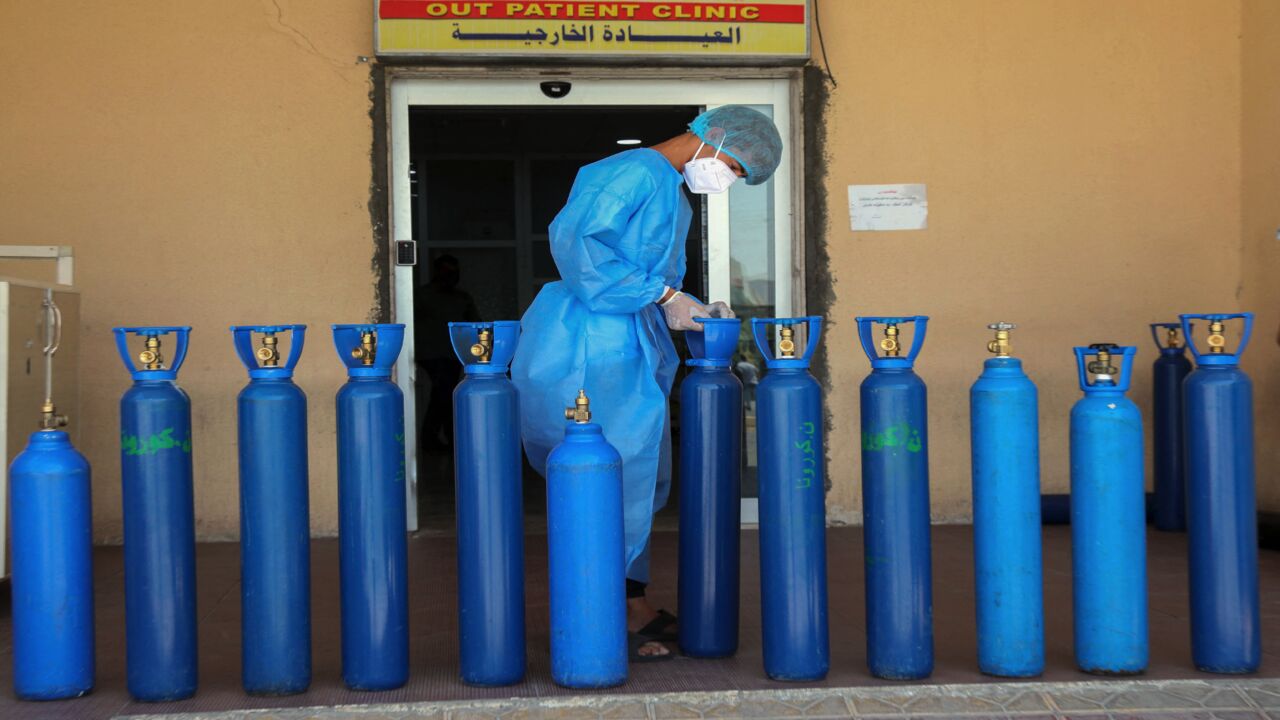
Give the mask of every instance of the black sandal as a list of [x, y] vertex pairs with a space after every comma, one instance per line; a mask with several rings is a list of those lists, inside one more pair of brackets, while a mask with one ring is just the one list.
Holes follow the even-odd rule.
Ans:
[[637, 633], [627, 632], [628, 641], [629, 661], [633, 663], [646, 663], [667, 661], [675, 658], [675, 653], [664, 645], [661, 646], [667, 651], [661, 654], [641, 654], [641, 648], [650, 643], [662, 643]]
[[649, 640], [663, 642], [675, 642], [679, 639], [675, 633], [666, 632], [666, 628], [676, 624], [678, 620], [675, 616], [663, 609], [658, 609], [656, 617], [639, 630], [637, 634]]

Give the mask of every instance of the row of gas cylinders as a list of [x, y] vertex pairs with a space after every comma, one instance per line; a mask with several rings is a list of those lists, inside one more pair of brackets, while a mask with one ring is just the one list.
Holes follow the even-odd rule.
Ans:
[[[1193, 372], [1176, 343], [1164, 346], [1157, 368], [1157, 462], [1157, 488], [1185, 483], [1185, 522], [1189, 531], [1192, 658], [1201, 671], [1236, 673], [1256, 670], [1260, 654], [1250, 381], [1237, 366], [1253, 322], [1248, 314], [1182, 315], [1180, 328], [1198, 364]], [[121, 402], [125, 534], [127, 674], [129, 693], [144, 702], [183, 699], [196, 691], [196, 636], [190, 402], [175, 382], [190, 328], [117, 328], [117, 343], [135, 382]], [[304, 326], [233, 327], [234, 344], [251, 377], [239, 398], [243, 685], [250, 694], [302, 693], [311, 680], [305, 395], [290, 379], [302, 351]], [[400, 325], [334, 325], [334, 340], [350, 379], [337, 394], [342, 663], [344, 682], [353, 689], [382, 690], [403, 686], [409, 673], [403, 398], [390, 376], [404, 333]], [[820, 318], [752, 319], [752, 332], [769, 370], [757, 388], [761, 624], [765, 673], [777, 680], [819, 680], [829, 669], [822, 392], [808, 367], [821, 338]], [[927, 317], [858, 318], [858, 332], [873, 369], [861, 386], [867, 654], [871, 674], [888, 679], [924, 679], [933, 669], [926, 389], [913, 367], [924, 343]], [[506, 375], [518, 341], [518, 322], [452, 323], [450, 332], [466, 377], [454, 392], [461, 679], [476, 686], [520, 683], [526, 667], [521, 461], [517, 392]], [[1082, 392], [1070, 418], [1075, 655], [1082, 671], [1108, 674], [1141, 673], [1147, 662], [1142, 419], [1126, 396], [1136, 348], [1098, 344], [1075, 349]], [[1037, 676], [1044, 668], [1037, 398], [1035, 386], [1010, 354], [1009, 325], [999, 324], [982, 374], [971, 391], [978, 660], [983, 673], [1013, 677]], [[19, 698], [48, 699], [83, 695], [94, 684], [88, 466], [59, 430], [37, 432], [12, 469], [14, 520], [14, 680]], [[624, 683], [627, 671], [621, 459], [592, 418], [586, 391], [566, 411], [565, 440], [547, 459], [547, 495], [552, 676], [572, 689]], [[742, 387], [730, 368], [741, 327], [737, 319], [713, 319], [687, 337], [691, 358], [681, 389], [679, 649], [693, 657], [729, 657], [738, 647]], [[1189, 341], [1195, 319], [1209, 323], [1207, 353]], [[1244, 320], [1235, 352], [1227, 352], [1226, 322]], [[145, 344], [136, 365], [127, 343], [136, 335]], [[166, 362], [162, 341], [176, 338], [173, 359]], [[899, 344], [903, 328], [912, 328], [909, 350]], [[283, 335], [290, 335], [287, 360], [277, 349]]]

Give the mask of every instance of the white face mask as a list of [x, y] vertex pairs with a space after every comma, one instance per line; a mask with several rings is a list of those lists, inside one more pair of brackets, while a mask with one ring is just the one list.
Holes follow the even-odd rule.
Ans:
[[738, 180], [738, 175], [723, 161], [718, 158], [720, 148], [717, 148], [715, 155], [711, 157], [697, 158], [698, 154], [705, 145], [705, 141], [699, 147], [694, 156], [684, 167], [683, 176], [687, 186], [691, 192], [699, 194], [717, 194], [725, 192], [732, 184]]

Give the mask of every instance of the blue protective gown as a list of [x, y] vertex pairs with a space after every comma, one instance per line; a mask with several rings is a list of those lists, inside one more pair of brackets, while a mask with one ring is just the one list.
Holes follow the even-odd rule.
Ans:
[[564, 411], [583, 388], [590, 399], [593, 418], [622, 457], [627, 578], [649, 582], [648, 544], [653, 513], [665, 504], [670, 486], [671, 470], [668, 397], [679, 361], [661, 310], [656, 304], [666, 286], [679, 289], [685, 272], [685, 243], [692, 211], [682, 189], [682, 178], [665, 157], [653, 149], [637, 149], [617, 154], [580, 169], [567, 202], [549, 227], [551, 251], [562, 279], [544, 286], [522, 319], [522, 335], [512, 366], [512, 377], [520, 395], [522, 436], [530, 464], [545, 476], [547, 455], [564, 437]]

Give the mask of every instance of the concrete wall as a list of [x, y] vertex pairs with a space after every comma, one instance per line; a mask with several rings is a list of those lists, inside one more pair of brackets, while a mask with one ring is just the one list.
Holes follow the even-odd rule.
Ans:
[[[933, 495], [938, 519], [964, 519], [969, 496], [967, 390], [985, 358], [986, 322], [1018, 321], [1014, 346], [1041, 387], [1044, 485], [1050, 492], [1066, 488], [1066, 417], [1077, 394], [1069, 346], [1105, 340], [1141, 345], [1135, 399], [1148, 406], [1151, 348], [1145, 324], [1188, 310], [1234, 309], [1250, 303], [1268, 307], [1250, 366], [1270, 374], [1259, 380], [1259, 403], [1276, 388], [1277, 354], [1268, 339], [1276, 324], [1275, 247], [1267, 242], [1276, 226], [1276, 6], [1266, 0], [1204, 3], [1197, 0], [883, 3], [872, 0], [822, 0], [824, 29], [837, 81], [827, 113], [829, 225], [825, 230], [835, 285], [827, 352], [832, 376], [831, 507], [835, 521], [855, 521], [859, 507], [857, 383], [868, 367], [852, 341], [854, 314], [927, 313], [935, 319], [919, 368], [931, 388]], [[4, 3], [0, 16], [0, 242], [74, 245], [85, 302], [81, 369], [83, 448], [95, 465], [95, 531], [103, 541], [120, 537], [116, 402], [128, 382], [111, 345], [111, 325], [187, 323], [198, 327], [182, 383], [194, 400], [198, 530], [206, 538], [231, 537], [237, 532], [234, 397], [244, 382], [225, 328], [232, 323], [293, 321], [312, 324], [314, 334], [298, 381], [311, 395], [312, 522], [317, 534], [336, 528], [332, 396], [342, 377], [326, 334], [329, 321], [366, 319], [374, 311], [373, 235], [368, 207], [371, 166], [370, 83], [371, 3], [227, 0], [218, 3], [126, 4]], [[926, 182], [932, 197], [929, 231], [851, 234], [844, 206], [848, 183]], [[1260, 444], [1260, 478], [1280, 467], [1278, 452]], [[1268, 23], [1271, 39], [1251, 40], [1250, 24]], [[1242, 212], [1247, 229], [1243, 271], [1240, 245]], [[1277, 410], [1264, 412], [1273, 437]]]
[[1242, 36], [1243, 113], [1242, 224], [1244, 271], [1241, 281], [1241, 306], [1257, 313], [1256, 334], [1244, 366], [1254, 379], [1257, 422], [1255, 433], [1258, 468], [1257, 483], [1260, 509], [1280, 513], [1280, 446], [1275, 442], [1280, 436], [1280, 354], [1277, 349], [1280, 320], [1280, 4], [1271, 0], [1246, 0], [1243, 5]]
[[325, 534], [336, 531], [333, 393], [344, 378], [327, 335], [328, 322], [366, 320], [373, 302], [372, 233], [367, 205], [370, 180], [369, 66], [356, 58], [371, 53], [372, 3], [227, 0], [211, 3], [2, 3], [0, 12], [0, 243], [73, 245], [83, 294], [81, 445], [94, 467], [95, 534], [103, 541], [121, 537], [117, 401], [130, 382], [112, 346], [112, 325], [187, 324], [197, 327], [181, 381], [193, 402], [197, 529], [204, 538], [233, 537], [239, 530], [235, 455], [235, 397], [247, 378], [232, 352], [227, 326], [238, 323], [304, 322], [314, 333], [297, 382], [310, 393], [312, 529]]
[[[839, 390], [830, 399], [836, 437], [830, 444], [835, 487], [828, 501], [834, 516], [854, 521], [860, 509], [857, 379], [867, 372], [867, 361], [852, 345], [854, 315], [927, 313], [934, 319], [917, 369], [930, 386], [931, 487], [935, 520], [960, 520], [969, 513], [968, 387], [981, 370], [990, 321], [1019, 322], [1013, 345], [1040, 389], [1043, 489], [1058, 493], [1068, 489], [1068, 412], [1079, 393], [1070, 346], [1105, 341], [1139, 345], [1134, 398], [1146, 410], [1150, 404], [1150, 364], [1155, 356], [1146, 324], [1200, 308], [1237, 308], [1240, 156], [1240, 7], [1234, 3], [986, 0], [954, 3], [889, 3], [863, 0], [822, 5], [828, 54], [840, 86], [831, 93], [828, 187], [833, 209], [827, 234], [837, 295], [827, 355]], [[850, 183], [927, 182], [930, 202], [928, 231], [851, 233], [842, 200]]]

